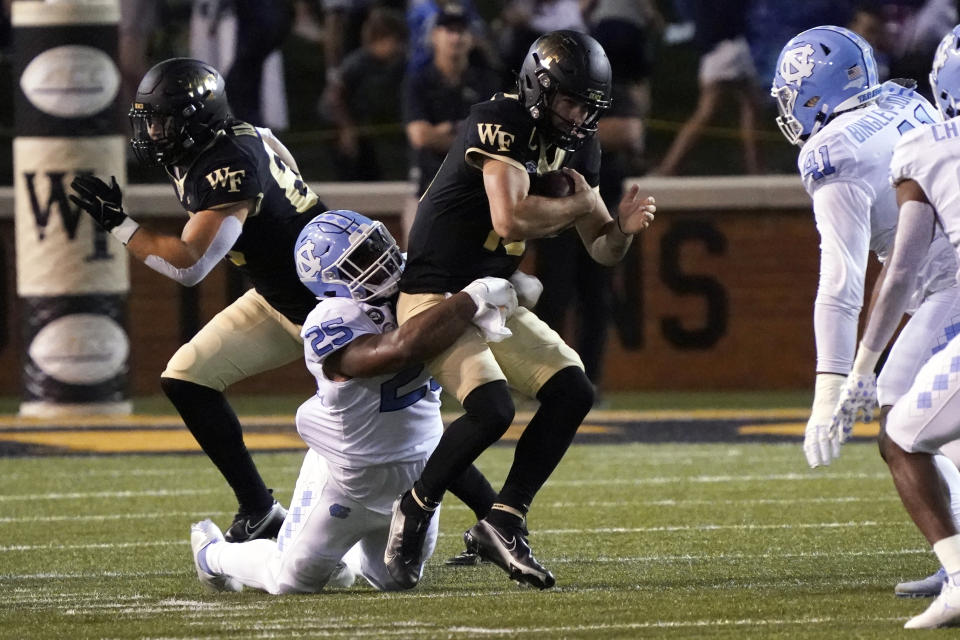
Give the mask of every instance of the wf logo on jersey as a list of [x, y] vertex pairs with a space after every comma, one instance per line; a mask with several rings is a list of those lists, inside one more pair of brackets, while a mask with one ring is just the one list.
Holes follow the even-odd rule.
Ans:
[[478, 131], [481, 142], [490, 145], [496, 145], [499, 151], [505, 152], [510, 150], [510, 147], [516, 136], [500, 129], [503, 127], [499, 124], [477, 123]]
[[216, 170], [210, 173], [205, 176], [211, 187], [215, 189], [222, 187], [226, 187], [229, 192], [238, 192], [241, 180], [245, 175], [245, 170], [230, 171], [229, 166]]
[[780, 64], [779, 73], [787, 84], [793, 84], [800, 86], [803, 79], [811, 76], [813, 72], [814, 62], [810, 59], [814, 52], [813, 48], [809, 43], [784, 53]]

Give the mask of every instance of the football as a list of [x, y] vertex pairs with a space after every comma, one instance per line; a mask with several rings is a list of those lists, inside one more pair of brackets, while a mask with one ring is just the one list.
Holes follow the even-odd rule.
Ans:
[[529, 194], [552, 198], [569, 196], [574, 193], [575, 185], [573, 178], [563, 171], [553, 171], [540, 175], [531, 175], [530, 179], [531, 181]]

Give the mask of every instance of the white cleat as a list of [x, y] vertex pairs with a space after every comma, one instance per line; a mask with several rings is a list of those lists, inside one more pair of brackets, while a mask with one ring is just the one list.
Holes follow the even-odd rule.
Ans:
[[931, 604], [927, 610], [907, 621], [903, 628], [912, 629], [929, 629], [953, 626], [960, 626], [960, 586], [956, 585], [949, 579], [944, 585], [941, 592]]
[[941, 567], [937, 572], [920, 580], [900, 582], [895, 587], [895, 596], [902, 598], [918, 598], [935, 597], [939, 594], [946, 580], [946, 571]]
[[191, 525], [191, 543], [194, 562], [199, 580], [208, 587], [216, 591], [240, 591], [244, 588], [241, 582], [229, 576], [216, 574], [211, 571], [206, 561], [206, 551], [210, 545], [218, 543], [226, 543], [220, 529], [209, 518]]

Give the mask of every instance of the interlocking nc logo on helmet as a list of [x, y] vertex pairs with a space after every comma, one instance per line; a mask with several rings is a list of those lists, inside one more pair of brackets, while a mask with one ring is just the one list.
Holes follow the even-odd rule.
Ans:
[[300, 274], [301, 278], [313, 278], [322, 271], [323, 265], [319, 257], [315, 256], [314, 251], [316, 246], [312, 241], [308, 239], [303, 244], [297, 254], [298, 270]]
[[814, 53], [813, 47], [809, 43], [784, 53], [780, 64], [779, 73], [787, 84], [794, 84], [800, 86], [804, 78], [808, 78], [813, 74], [814, 62], [810, 60]]

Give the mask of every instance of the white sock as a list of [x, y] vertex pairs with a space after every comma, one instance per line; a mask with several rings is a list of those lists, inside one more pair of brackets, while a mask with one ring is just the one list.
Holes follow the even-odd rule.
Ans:
[[960, 471], [952, 460], [942, 454], [933, 455], [933, 461], [948, 490], [949, 508], [955, 525], [960, 531]]
[[207, 561], [210, 568], [218, 571], [222, 574], [235, 578], [245, 585], [275, 594], [279, 593], [277, 577], [280, 570], [281, 554], [275, 541], [271, 540], [258, 539], [241, 543], [221, 543], [210, 546]]
[[960, 586], [960, 534], [956, 534], [933, 543], [933, 550], [946, 572], [951, 583], [956, 586]]
[[205, 563], [210, 572], [216, 575], [221, 575], [223, 572], [221, 567], [220, 558], [221, 552], [224, 546], [229, 543], [221, 541], [219, 542], [214, 542], [208, 545], [200, 552], [201, 564]]

